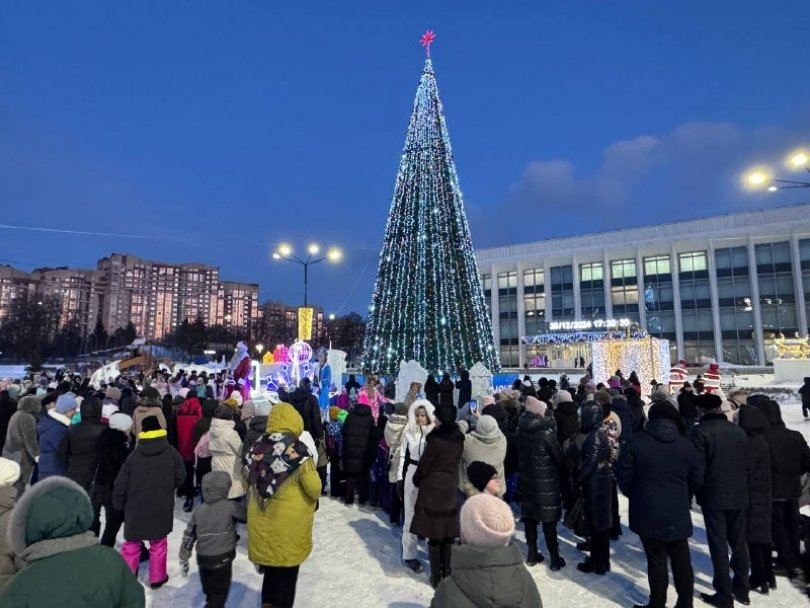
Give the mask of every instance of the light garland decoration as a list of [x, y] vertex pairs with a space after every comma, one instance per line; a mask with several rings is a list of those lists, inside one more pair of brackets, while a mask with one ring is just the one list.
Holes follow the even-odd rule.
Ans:
[[273, 352], [275, 362], [286, 363], [290, 361], [289, 354], [289, 350], [284, 344], [279, 344]]
[[490, 317], [480, 281], [447, 128], [432, 64], [429, 57], [425, 63], [415, 99], [396, 181], [367, 322], [362, 371], [383, 374], [396, 374], [401, 360], [415, 360], [432, 373], [471, 368], [479, 360], [492, 372], [500, 369], [499, 353], [494, 344]]
[[314, 309], [311, 307], [300, 307], [298, 310], [298, 338], [301, 340], [310, 340], [312, 337], [313, 317]]
[[262, 362], [264, 364], [271, 364], [276, 362], [274, 354], [268, 351], [263, 355]]
[[528, 345], [569, 344], [581, 342], [597, 342], [607, 340], [622, 340], [631, 339], [635, 340], [647, 338], [649, 334], [644, 331], [636, 331], [628, 335], [625, 331], [618, 331], [614, 332], [574, 332], [564, 333], [542, 334], [534, 336], [525, 336], [521, 339], [522, 343]]
[[297, 385], [300, 380], [305, 377], [312, 377], [312, 367], [310, 363], [312, 357], [313, 351], [312, 347], [306, 342], [301, 340], [297, 340], [289, 347], [289, 352], [291, 367], [290, 377], [293, 382]]
[[651, 380], [655, 380], [662, 384], [669, 384], [670, 358], [669, 340], [651, 338], [643, 339], [607, 340], [594, 342], [591, 347], [592, 366], [594, 379], [598, 382], [606, 382], [614, 374], [616, 370], [621, 369], [626, 377], [633, 371], [637, 372], [643, 392], [649, 389]]

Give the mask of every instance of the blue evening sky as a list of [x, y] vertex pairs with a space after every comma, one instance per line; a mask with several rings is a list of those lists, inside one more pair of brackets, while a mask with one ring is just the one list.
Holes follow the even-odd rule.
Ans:
[[343, 247], [346, 256], [340, 266], [312, 268], [310, 300], [333, 312], [366, 312], [401, 149], [424, 56], [418, 41], [425, 28], [438, 32], [433, 56], [475, 244], [477, 248], [797, 202], [810, 198], [802, 193], [752, 194], [739, 188], [739, 173], [755, 161], [778, 165], [793, 146], [810, 145], [809, 1], [697, 0], [398, 1], [155, 0], [142, 2], [3, 0], [0, 9], [0, 224], [73, 231], [65, 233], [0, 228], [0, 261], [28, 269], [47, 265], [94, 266], [97, 259], [114, 251], [173, 261], [199, 261], [219, 265], [224, 278], [260, 282], [262, 297], [301, 302], [301, 268], [269, 260], [272, 246], [284, 240], [301, 248], [310, 241]]

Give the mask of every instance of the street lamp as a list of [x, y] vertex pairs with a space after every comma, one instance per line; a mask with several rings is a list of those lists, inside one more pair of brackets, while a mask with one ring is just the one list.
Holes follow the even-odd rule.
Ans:
[[[747, 187], [757, 189], [764, 188], [771, 193], [781, 189], [810, 188], [810, 181], [778, 178], [773, 177], [772, 171], [766, 167], [757, 167], [748, 171], [743, 177], [743, 182]], [[794, 151], [787, 156], [785, 163], [790, 170], [800, 170], [804, 169], [810, 176], [810, 152], [801, 149]]]
[[258, 353], [260, 358], [261, 358], [262, 351], [264, 350], [264, 345], [260, 343], [255, 345], [255, 349], [256, 349]]
[[320, 246], [313, 243], [307, 247], [307, 253], [306, 257], [299, 257], [293, 253], [292, 246], [285, 244], [280, 244], [277, 249], [272, 255], [272, 258], [276, 260], [285, 260], [296, 263], [304, 267], [304, 307], [308, 306], [308, 272], [309, 266], [326, 260], [336, 263], [342, 258], [342, 253], [340, 249], [333, 247], [327, 250], [326, 254], [317, 257], [320, 251]]

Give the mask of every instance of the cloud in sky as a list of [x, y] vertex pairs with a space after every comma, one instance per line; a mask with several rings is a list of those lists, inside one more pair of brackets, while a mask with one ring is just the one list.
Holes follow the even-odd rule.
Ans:
[[[765, 163], [786, 174], [782, 165], [785, 155], [793, 148], [810, 145], [810, 116], [809, 112], [793, 125], [756, 127], [716, 122], [690, 122], [679, 125], [663, 135], [644, 134], [610, 143], [603, 150], [593, 171], [583, 171], [567, 159], [534, 160], [528, 163], [518, 181], [511, 186], [500, 204], [493, 206], [474, 205], [471, 210], [473, 230], [479, 247], [601, 231], [621, 227], [642, 225], [793, 203], [809, 199], [806, 191], [783, 191], [776, 193], [749, 192], [742, 188], [740, 177], [749, 166]], [[509, 231], [491, 231], [492, 222], [508, 218]]]

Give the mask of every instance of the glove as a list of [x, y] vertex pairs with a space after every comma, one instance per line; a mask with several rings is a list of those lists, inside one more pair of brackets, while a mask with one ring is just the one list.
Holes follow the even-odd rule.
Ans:
[[183, 560], [185, 561], [181, 561], [181, 567], [182, 575], [184, 576], [188, 576], [189, 572], [189, 564], [188, 560]]
[[399, 497], [400, 501], [404, 501], [404, 480], [399, 480], [396, 485], [396, 489], [398, 497]]

